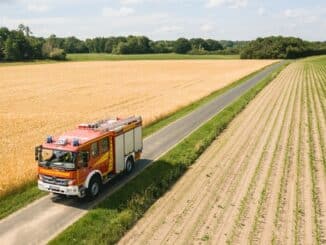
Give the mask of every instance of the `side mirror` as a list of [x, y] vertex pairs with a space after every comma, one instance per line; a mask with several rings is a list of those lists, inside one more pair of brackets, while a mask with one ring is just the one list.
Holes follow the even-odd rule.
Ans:
[[36, 148], [35, 146], [35, 161], [38, 161], [39, 160], [39, 156], [41, 152], [41, 146], [37, 146]]

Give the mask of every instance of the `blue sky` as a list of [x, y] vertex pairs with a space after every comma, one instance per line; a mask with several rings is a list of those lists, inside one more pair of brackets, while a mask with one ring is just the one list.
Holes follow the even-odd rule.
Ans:
[[188, 38], [199, 37], [219, 39], [244, 40], [254, 39], [260, 36], [276, 35], [295, 36], [310, 40], [326, 40], [326, 0], [320, 0], [311, 1], [305, 0], [290, 0], [286, 1], [278, 0], [192, 0], [106, 0], [95, 0], [91, 1], [81, 0], [0, 0], [0, 26], [6, 26], [12, 29], [17, 27], [21, 23], [28, 25], [36, 36], [48, 36], [53, 33], [59, 36], [75, 36], [82, 39], [98, 36], [125, 35], [145, 35], [155, 40], [164, 39], [175, 39], [182, 36]]

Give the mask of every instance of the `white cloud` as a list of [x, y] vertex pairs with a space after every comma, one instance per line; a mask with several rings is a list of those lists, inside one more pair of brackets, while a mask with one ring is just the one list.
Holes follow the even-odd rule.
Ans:
[[266, 8], [261, 7], [259, 8], [258, 8], [257, 12], [259, 16], [261, 16], [265, 15], [266, 10], [264, 9]]
[[135, 12], [133, 8], [124, 7], [118, 8], [120, 9], [115, 9], [107, 7], [102, 9], [102, 15], [106, 17], [123, 17], [131, 15]]
[[32, 18], [12, 18], [4, 17], [0, 19], [0, 25], [1, 23], [1, 22], [6, 23], [6, 27], [7, 26], [17, 27], [19, 24], [32, 25], [51, 25], [64, 24], [69, 22], [70, 21], [68, 18], [64, 17], [52, 17]]
[[35, 12], [47, 12], [51, 7], [52, 2], [49, 0], [21, 0], [22, 3], [28, 11]]
[[304, 17], [302, 16], [306, 15], [307, 12], [303, 9], [288, 9], [284, 11], [284, 16], [289, 18]]
[[208, 0], [206, 4], [206, 7], [210, 7], [208, 8], [215, 7], [226, 6], [231, 8], [235, 8], [246, 7], [248, 3], [248, 0]]
[[119, 2], [122, 4], [126, 5], [129, 4], [137, 4], [142, 3], [145, 1], [143, 0], [120, 0]]
[[174, 25], [165, 25], [167, 26], [162, 26], [156, 31], [159, 32], [169, 33], [183, 30], [183, 27]]
[[[119, 3], [123, 5], [133, 5], [147, 3], [160, 3], [161, 0], [119, 0]], [[174, 0], [165, 0], [165, 2], [168, 1], [176, 1]]]
[[209, 23], [206, 23], [200, 26], [200, 30], [203, 32], [209, 32], [213, 30], [214, 28], [214, 26], [213, 25]]
[[323, 14], [323, 10], [321, 11], [310, 9], [304, 9], [298, 8], [296, 9], [286, 9], [283, 13], [284, 17], [298, 21], [299, 21], [302, 23], [308, 24], [316, 22], [320, 19], [320, 15], [322, 15]]

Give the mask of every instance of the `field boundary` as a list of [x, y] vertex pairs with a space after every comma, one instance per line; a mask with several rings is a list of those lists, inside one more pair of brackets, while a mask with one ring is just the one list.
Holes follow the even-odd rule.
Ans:
[[219, 113], [183, 140], [174, 148], [154, 162], [138, 175], [97, 205], [84, 216], [51, 241], [50, 244], [72, 243], [77, 244], [81, 242], [86, 243], [103, 243], [112, 244], [118, 241], [128, 229], [132, 227], [136, 222], [156, 200], [164, 194], [185, 172], [188, 168], [228, 125], [237, 114], [242, 111], [251, 100], [280, 73], [288, 63], [279, 67], [249, 90], [230, 105], [225, 108]]
[[216, 55], [212, 54], [208, 55], [174, 54], [139, 54], [119, 55], [115, 55], [104, 53], [95, 53], [79, 54], [75, 54], [69, 53], [66, 60], [59, 60], [43, 59], [39, 60], [37, 59], [33, 60], [19, 61], [0, 61], [0, 67], [13, 66], [27, 65], [50, 64], [69, 62], [80, 62], [103, 61], [113, 61], [111, 62], [120, 61], [138, 61], [151, 60], [149, 61], [158, 60], [229, 60], [233, 59], [236, 60], [240, 60], [240, 55]]
[[[143, 128], [143, 134], [144, 138], [158, 131], [164, 127], [170, 124], [187, 115], [193, 111], [216, 98], [231, 89], [243, 83], [263, 70], [276, 63], [264, 66], [264, 67], [241, 78], [222, 88], [217, 90], [202, 98], [178, 110], [156, 120]], [[16, 211], [36, 200], [48, 194], [44, 192], [38, 190], [35, 180], [28, 182], [19, 189], [13, 191], [0, 198], [0, 220], [6, 217]]]

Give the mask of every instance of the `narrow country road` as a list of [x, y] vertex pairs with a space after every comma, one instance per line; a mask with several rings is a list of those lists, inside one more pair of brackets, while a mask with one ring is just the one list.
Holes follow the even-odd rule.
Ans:
[[211, 118], [237, 98], [243, 94], [282, 64], [282, 62], [271, 65], [255, 75], [255, 76], [238, 86], [230, 90], [182, 118], [172, 123], [150, 136], [144, 140], [144, 146], [143, 159], [138, 162], [132, 175], [126, 176], [122, 176], [109, 183], [107, 187], [98, 200], [91, 202], [86, 202], [76, 199], [55, 199], [52, 195], [48, 195], [36, 201], [4, 219], [0, 221], [0, 244], [42, 244], [47, 242], [86, 213], [91, 207], [104, 198], [111, 194], [143, 170], [146, 166], [166, 152], [205, 122]]

